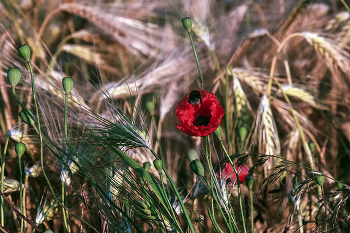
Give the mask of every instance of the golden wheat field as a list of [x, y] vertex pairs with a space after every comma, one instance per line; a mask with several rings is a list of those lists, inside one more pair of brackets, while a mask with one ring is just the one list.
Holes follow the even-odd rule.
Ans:
[[350, 113], [350, 0], [130, 0], [52, 0], [0, 0], [0, 195], [0, 231], [5, 233], [42, 232], [48, 233], [175, 232], [183, 233], [206, 232], [260, 233], [267, 232], [350, 232]]

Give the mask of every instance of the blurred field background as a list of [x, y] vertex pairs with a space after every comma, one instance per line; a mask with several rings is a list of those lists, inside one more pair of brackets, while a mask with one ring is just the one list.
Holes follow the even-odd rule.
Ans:
[[[350, 20], [349, 13], [341, 0], [308, 1], [280, 0], [237, 0], [117, 1], [108, 0], [96, 1], [1, 0], [0, 8], [0, 151], [4, 148], [7, 133], [11, 129], [11, 138], [6, 158], [5, 177], [13, 179], [6, 195], [15, 206], [19, 206], [18, 180], [19, 176], [17, 155], [14, 151], [15, 142], [26, 143], [26, 153], [22, 159], [22, 169], [26, 168], [26, 216], [38, 224], [41, 229], [51, 229], [55, 232], [64, 232], [61, 209], [42, 207], [53, 202], [43, 176], [31, 177], [29, 168], [38, 168], [39, 152], [38, 136], [31, 128], [21, 122], [17, 114], [21, 109], [13, 97], [6, 77], [7, 69], [15, 67], [21, 69], [23, 81], [16, 88], [17, 95], [31, 109], [33, 105], [30, 87], [30, 75], [25, 63], [17, 54], [16, 47], [26, 43], [33, 51], [32, 59], [42, 123], [57, 144], [64, 143], [62, 130], [64, 98], [61, 83], [63, 77], [70, 76], [74, 79], [73, 100], [70, 104], [69, 117], [71, 134], [84, 131], [84, 121], [82, 106], [108, 119], [108, 105], [118, 104], [127, 115], [141, 114], [145, 133], [155, 151], [160, 151], [151, 117], [144, 106], [147, 101], [155, 102], [157, 130], [169, 172], [184, 198], [188, 193], [190, 201], [196, 180], [190, 169], [187, 154], [192, 148], [201, 154], [202, 148], [200, 139], [187, 136], [176, 128], [175, 105], [192, 90], [199, 89], [198, 72], [189, 40], [181, 22], [182, 17], [189, 16], [193, 19], [193, 35], [204, 79], [204, 89], [216, 94], [227, 112], [222, 125], [226, 129], [224, 139], [231, 154], [252, 153], [248, 164], [251, 168], [258, 158], [255, 153], [276, 154], [284, 158], [321, 171], [326, 175], [349, 184], [350, 157], [350, 55]], [[293, 167], [291, 172], [284, 175], [267, 189], [263, 189], [255, 199], [255, 232], [282, 232], [289, 223], [289, 210], [288, 199], [296, 178], [305, 179], [308, 171], [300, 167]], [[83, 175], [72, 176], [76, 187], [67, 190], [68, 205], [98, 229], [103, 218], [99, 209], [96, 194]], [[265, 96], [273, 58], [281, 42], [294, 33], [301, 33], [286, 42], [278, 56], [274, 75], [281, 84], [284, 91], [289, 97], [307, 142], [316, 144], [312, 162], [308, 154], [288, 104], [277, 86], [273, 83], [271, 96], [275, 98], [270, 109], [266, 104]], [[303, 210], [300, 216], [305, 227], [299, 230], [297, 216], [292, 222], [288, 232], [320, 232], [323, 228], [310, 218], [317, 211], [316, 200], [309, 194], [304, 194], [301, 203]], [[61, 179], [61, 165], [48, 149], [44, 151], [46, 173], [60, 196]], [[203, 200], [199, 198], [191, 203], [197, 216], [202, 214], [206, 217], [197, 232], [214, 232], [203, 204]], [[259, 189], [264, 179], [273, 172], [277, 161], [272, 160], [255, 171], [255, 194]], [[13, 232], [19, 232], [19, 217], [5, 204], [5, 227]], [[141, 163], [153, 160], [152, 154], [140, 148], [129, 151], [128, 155]], [[93, 232], [74, 217], [70, 217], [71, 232]], [[324, 187], [326, 193], [337, 190], [335, 182], [326, 178]], [[340, 215], [341, 221], [347, 221], [349, 208], [345, 201]], [[345, 224], [332, 228], [333, 232], [348, 232]], [[238, 135], [241, 128], [247, 129], [249, 134], [244, 140]], [[216, 162], [224, 156], [218, 148]], [[245, 205], [248, 206], [247, 190], [243, 187], [245, 194]], [[308, 189], [314, 195], [318, 189], [314, 187]], [[25, 230], [32, 233], [32, 228], [29, 224]], [[106, 102], [105, 92], [111, 97]], [[133, 106], [138, 106], [136, 114]], [[224, 103], [227, 95], [229, 102]]]

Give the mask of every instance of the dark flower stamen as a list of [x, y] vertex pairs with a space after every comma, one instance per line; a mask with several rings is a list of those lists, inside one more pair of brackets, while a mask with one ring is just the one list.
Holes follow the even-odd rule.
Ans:
[[194, 124], [196, 126], [207, 126], [209, 123], [210, 119], [211, 118], [203, 115], [201, 115], [199, 116], [195, 119]]

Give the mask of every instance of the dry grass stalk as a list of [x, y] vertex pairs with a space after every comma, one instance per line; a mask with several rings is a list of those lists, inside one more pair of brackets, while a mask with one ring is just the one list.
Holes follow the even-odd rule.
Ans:
[[303, 32], [302, 34], [305, 38], [315, 49], [319, 55], [326, 58], [326, 60], [334, 67], [330, 67], [328, 68], [333, 69], [337, 67], [341, 70], [347, 75], [350, 71], [350, 57], [348, 53], [347, 53], [338, 46], [337, 47], [336, 43], [330, 40], [320, 36], [314, 33], [308, 32]]
[[[259, 152], [269, 155], [280, 155], [280, 142], [278, 132], [269, 103], [266, 94], [261, 99], [256, 119], [254, 133], [252, 139], [258, 138]], [[268, 170], [272, 169], [274, 163], [271, 159], [265, 163], [267, 165], [264, 167], [266, 175]]]

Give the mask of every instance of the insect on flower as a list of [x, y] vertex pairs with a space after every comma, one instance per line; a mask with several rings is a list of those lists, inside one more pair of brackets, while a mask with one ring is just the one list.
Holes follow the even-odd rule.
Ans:
[[181, 100], [176, 107], [176, 114], [178, 119], [180, 123], [176, 125], [178, 129], [191, 136], [206, 136], [214, 132], [220, 124], [221, 120], [225, 113], [225, 111], [217, 100], [216, 96], [212, 93], [209, 93], [205, 90], [198, 91], [193, 91], [188, 95]]

